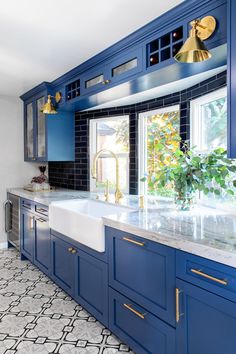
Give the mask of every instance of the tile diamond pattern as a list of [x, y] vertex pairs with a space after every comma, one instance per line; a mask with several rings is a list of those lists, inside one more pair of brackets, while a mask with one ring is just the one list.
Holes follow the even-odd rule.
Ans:
[[68, 354], [135, 354], [126, 345], [121, 343], [114, 335], [40, 271], [28, 261], [21, 261], [18, 252], [12, 248], [8, 250], [0, 250], [0, 354], [45, 354], [49, 353]]

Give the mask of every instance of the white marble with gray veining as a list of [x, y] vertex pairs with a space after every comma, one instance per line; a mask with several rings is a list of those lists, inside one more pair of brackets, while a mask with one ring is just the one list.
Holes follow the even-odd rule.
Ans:
[[[145, 200], [146, 209], [142, 210], [138, 210], [139, 206], [139, 200], [138, 196], [125, 196], [121, 201], [121, 205], [134, 208], [135, 212], [116, 215], [112, 215], [104, 218], [104, 224], [111, 227], [116, 228], [159, 243], [213, 260], [236, 268], [236, 214], [228, 210], [224, 210], [196, 205], [192, 211], [177, 211], [174, 205], [170, 200], [149, 198]], [[31, 192], [18, 188], [8, 190], [8, 191], [21, 197], [46, 205], [56, 201], [81, 198], [96, 199], [98, 193], [94, 193], [65, 189], [58, 189], [48, 192]], [[102, 195], [99, 195], [100, 200], [104, 199]], [[114, 202], [112, 195], [110, 202]]]

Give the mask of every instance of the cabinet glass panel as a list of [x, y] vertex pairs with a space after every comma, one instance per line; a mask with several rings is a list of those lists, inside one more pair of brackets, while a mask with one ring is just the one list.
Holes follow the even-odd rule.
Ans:
[[26, 107], [26, 153], [27, 157], [32, 158], [34, 157], [34, 132], [33, 113], [33, 103], [29, 103]]
[[42, 113], [41, 110], [45, 102], [45, 101], [44, 97], [42, 97], [37, 100], [37, 156], [40, 157], [45, 157], [46, 151], [46, 143], [45, 124], [45, 114]]
[[112, 69], [112, 76], [115, 76], [121, 74], [134, 68], [137, 67], [138, 63], [137, 58], [135, 58], [131, 60], [116, 67]]
[[89, 88], [94, 86], [98, 84], [103, 82], [104, 80], [104, 75], [102, 74], [100, 75], [99, 75], [93, 78], [86, 81], [85, 84], [85, 88]]

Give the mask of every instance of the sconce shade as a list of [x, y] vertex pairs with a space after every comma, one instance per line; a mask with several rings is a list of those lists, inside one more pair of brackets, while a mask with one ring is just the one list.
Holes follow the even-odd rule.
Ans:
[[52, 105], [51, 98], [53, 96], [49, 95], [48, 94], [48, 98], [47, 101], [43, 107], [41, 111], [45, 114], [56, 114], [58, 113], [56, 109], [53, 104]]
[[210, 59], [212, 56], [210, 52], [207, 49], [203, 41], [196, 35], [188, 38], [179, 51], [175, 56], [175, 60], [179, 62], [186, 63], [190, 63], [201, 62]]

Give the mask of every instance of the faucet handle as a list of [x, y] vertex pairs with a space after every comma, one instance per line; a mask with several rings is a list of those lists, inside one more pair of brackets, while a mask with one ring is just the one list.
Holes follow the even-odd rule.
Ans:
[[139, 198], [139, 205], [140, 209], [144, 209], [145, 205], [144, 201], [144, 197], [142, 194]]

